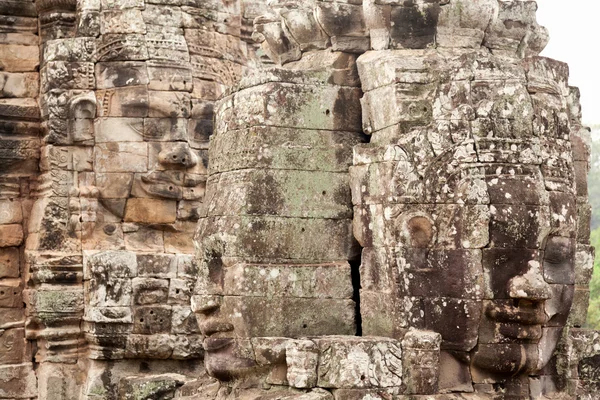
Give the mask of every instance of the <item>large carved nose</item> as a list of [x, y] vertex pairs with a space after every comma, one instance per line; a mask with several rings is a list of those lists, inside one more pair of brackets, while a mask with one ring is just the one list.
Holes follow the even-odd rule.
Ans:
[[509, 294], [511, 298], [518, 299], [545, 300], [550, 298], [550, 286], [545, 281], [541, 269], [540, 263], [536, 261], [529, 261], [529, 270], [524, 274], [513, 277], [509, 282]]
[[198, 157], [192, 151], [187, 143], [178, 143], [173, 146], [161, 151], [158, 156], [160, 164], [175, 165], [182, 166], [186, 168], [190, 168], [194, 166], [198, 163]]

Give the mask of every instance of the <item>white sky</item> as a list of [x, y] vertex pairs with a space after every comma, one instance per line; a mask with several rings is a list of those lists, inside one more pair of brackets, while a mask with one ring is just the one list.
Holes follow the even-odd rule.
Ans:
[[547, 28], [550, 33], [550, 42], [541, 55], [566, 62], [570, 65], [570, 85], [579, 87], [582, 93], [583, 121], [587, 124], [600, 124], [600, 56], [599, 52], [600, 26], [600, 0], [537, 0], [538, 6], [537, 18], [539, 23]]

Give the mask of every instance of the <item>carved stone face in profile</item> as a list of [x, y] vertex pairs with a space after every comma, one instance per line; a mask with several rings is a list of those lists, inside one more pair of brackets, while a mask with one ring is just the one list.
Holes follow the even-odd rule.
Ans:
[[[542, 58], [515, 64], [481, 53], [447, 57], [432, 51], [417, 55], [404, 52], [365, 55], [358, 59], [364, 91], [365, 130], [373, 132], [371, 143], [355, 150], [355, 165], [352, 170], [354, 195], [361, 198], [355, 218], [355, 233], [363, 246], [361, 308], [365, 335], [399, 336], [408, 326], [442, 333], [442, 349], [469, 365], [474, 382], [485, 380], [488, 374], [506, 376], [537, 371], [549, 361], [564, 326], [573, 300], [576, 217], [572, 156], [566, 98], [568, 91], [565, 65]], [[394, 84], [384, 85], [365, 75], [375, 67], [395, 69]], [[376, 145], [384, 162], [375, 162], [372, 153]]]

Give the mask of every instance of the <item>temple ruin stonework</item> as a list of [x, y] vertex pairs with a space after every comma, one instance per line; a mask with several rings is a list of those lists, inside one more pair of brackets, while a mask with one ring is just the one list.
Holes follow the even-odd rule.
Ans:
[[0, 399], [75, 400], [309, 400], [600, 399], [600, 332], [584, 329], [595, 250], [590, 245], [590, 209], [587, 190], [591, 137], [582, 123], [578, 89], [569, 85], [567, 64], [539, 56], [550, 37], [536, 21], [536, 1], [519, 0], [0, 0]]

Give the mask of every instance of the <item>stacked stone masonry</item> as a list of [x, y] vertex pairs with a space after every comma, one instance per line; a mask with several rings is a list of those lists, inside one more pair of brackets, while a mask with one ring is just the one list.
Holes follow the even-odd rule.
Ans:
[[549, 40], [548, 32], [535, 21], [536, 1], [517, 0], [0, 0], [0, 399], [75, 400], [155, 399], [220, 400], [597, 399], [600, 395], [600, 333], [584, 329], [595, 252], [589, 242], [591, 213], [587, 190], [591, 137], [582, 123], [578, 89], [568, 85], [568, 65], [539, 56]]

